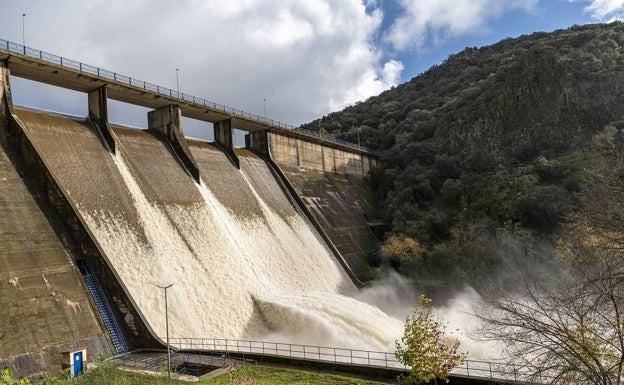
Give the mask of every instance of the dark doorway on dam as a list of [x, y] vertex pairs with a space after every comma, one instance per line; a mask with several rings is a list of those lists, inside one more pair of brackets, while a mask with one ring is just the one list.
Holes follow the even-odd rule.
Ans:
[[67, 89], [25, 79], [20, 77], [12, 76], [10, 80], [11, 82], [11, 94], [15, 105], [35, 108], [84, 118], [88, 115], [88, 103], [87, 94], [80, 92]]

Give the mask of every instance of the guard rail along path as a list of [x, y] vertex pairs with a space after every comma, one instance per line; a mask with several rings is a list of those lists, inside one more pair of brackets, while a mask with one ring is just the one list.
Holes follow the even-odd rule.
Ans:
[[255, 114], [250, 113], [181, 92], [147, 82], [114, 72], [66, 58], [6, 40], [0, 39], [0, 52], [4, 51], [10, 54], [22, 55], [42, 62], [60, 66], [93, 76], [105, 81], [110, 80], [170, 98], [173, 98], [202, 107], [214, 109], [231, 116], [262, 124], [269, 128], [279, 128], [296, 132], [304, 136], [329, 142], [374, 155], [380, 155], [378, 151], [328, 135], [296, 127], [292, 125], [277, 121]]
[[[251, 356], [276, 357], [364, 367], [390, 369], [408, 372], [410, 368], [400, 363], [392, 352], [371, 351], [273, 342], [246, 340], [207, 338], [171, 338], [170, 342], [173, 352], [179, 357], [192, 354], [196, 360], [204, 354], [207, 360], [214, 360], [215, 353], [223, 354], [224, 358], [231, 354], [235, 354], [245, 358], [246, 355]], [[538, 367], [516, 366], [500, 362], [492, 362], [476, 360], [465, 360], [464, 364], [453, 369], [452, 374], [478, 379], [507, 380], [512, 381], [546, 383], [551, 377], [546, 372], [535, 379], [535, 373], [541, 373]], [[116, 361], [122, 364], [126, 361], [133, 361], [132, 354], [115, 356]]]

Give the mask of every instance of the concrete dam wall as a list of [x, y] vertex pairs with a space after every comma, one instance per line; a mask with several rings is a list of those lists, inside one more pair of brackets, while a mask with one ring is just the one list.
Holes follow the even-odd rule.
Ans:
[[115, 154], [109, 152], [93, 126], [86, 120], [26, 109], [15, 109], [19, 125], [89, 236], [98, 252], [85, 256], [103, 276], [106, 287], [112, 287], [111, 298], [116, 307], [116, 314], [135, 346], [143, 341], [140, 336], [150, 333], [164, 341], [165, 325], [163, 291], [156, 286], [174, 282], [168, 292], [170, 335], [178, 337], [208, 337], [262, 339], [378, 350], [391, 346], [401, 330], [401, 323], [375, 308], [349, 297], [358, 291], [350, 278], [306, 217], [293, 204], [264, 159], [245, 149], [236, 150], [240, 171], [219, 147], [211, 143], [188, 141], [188, 147], [199, 169], [200, 184], [190, 176], [168, 142], [159, 132], [110, 126], [116, 145]]
[[11, 367], [18, 376], [40, 375], [53, 368], [61, 370], [61, 353], [79, 347], [85, 347], [94, 352], [111, 352], [111, 346], [103, 328], [93, 310], [81, 276], [74, 262], [81, 255], [80, 247], [73, 240], [65, 225], [45, 198], [49, 193], [41, 186], [17, 153], [14, 138], [10, 134], [7, 100], [0, 86], [0, 182], [0, 298], [0, 368]]
[[341, 255], [359, 280], [366, 281], [372, 277], [367, 260], [370, 253], [375, 249], [377, 242], [368, 225], [369, 218], [376, 218], [377, 216], [372, 193], [364, 181], [371, 168], [376, 167], [376, 159], [362, 154], [356, 154], [314, 143], [302, 141], [272, 132], [270, 136], [272, 158], [284, 174]]

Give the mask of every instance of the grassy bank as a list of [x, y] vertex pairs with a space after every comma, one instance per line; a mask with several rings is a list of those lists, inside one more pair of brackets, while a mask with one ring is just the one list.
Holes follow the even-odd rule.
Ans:
[[[212, 379], [194, 383], [201, 385], [216, 385], [235, 384], [244, 385], [255, 384], [274, 385], [297, 384], [346, 385], [379, 385], [383, 383], [325, 373], [313, 372], [266, 366], [248, 366], [219, 376]], [[166, 375], [150, 375], [122, 370], [108, 363], [104, 363], [97, 368], [78, 378], [64, 380], [48, 379], [43, 380], [42, 384], [71, 385], [174, 385], [187, 384], [189, 383], [173, 379], [169, 380]]]

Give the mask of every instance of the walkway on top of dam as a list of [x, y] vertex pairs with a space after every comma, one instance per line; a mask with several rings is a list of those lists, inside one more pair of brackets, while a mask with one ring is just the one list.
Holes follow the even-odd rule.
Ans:
[[380, 154], [375, 150], [342, 140], [335, 137], [304, 129], [216, 103], [211, 101], [100, 68], [5, 40], [0, 39], [0, 61], [6, 61], [11, 74], [23, 78], [81, 92], [89, 92], [106, 84], [108, 91], [108, 98], [135, 105], [156, 109], [170, 105], [180, 105], [183, 116], [213, 123], [230, 119], [234, 128], [250, 132], [263, 131], [275, 132], [288, 136], [343, 149], [351, 152], [378, 155]]

